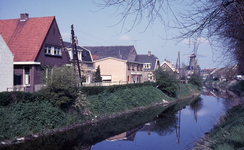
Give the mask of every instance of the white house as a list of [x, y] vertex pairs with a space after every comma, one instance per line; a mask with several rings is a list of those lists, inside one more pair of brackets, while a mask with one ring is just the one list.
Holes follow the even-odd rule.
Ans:
[[5, 42], [1, 35], [0, 36], [0, 92], [5, 91], [7, 91], [7, 88], [12, 88], [13, 86], [13, 62], [14, 56]]

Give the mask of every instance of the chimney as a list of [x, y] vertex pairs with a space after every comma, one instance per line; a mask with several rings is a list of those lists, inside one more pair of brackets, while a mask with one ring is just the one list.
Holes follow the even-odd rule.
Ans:
[[148, 56], [151, 56], [151, 51], [148, 51]]
[[29, 16], [29, 14], [27, 13], [24, 13], [20, 14], [20, 20], [21, 22], [26, 21], [27, 21], [27, 20]]

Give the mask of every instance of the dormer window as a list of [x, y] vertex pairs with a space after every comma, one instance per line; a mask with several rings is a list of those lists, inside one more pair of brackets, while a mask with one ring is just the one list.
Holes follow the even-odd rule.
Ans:
[[143, 66], [144, 69], [150, 69], [151, 67], [151, 63], [145, 63]]
[[47, 45], [45, 47], [45, 54], [49, 55], [60, 56], [61, 56], [61, 48]]

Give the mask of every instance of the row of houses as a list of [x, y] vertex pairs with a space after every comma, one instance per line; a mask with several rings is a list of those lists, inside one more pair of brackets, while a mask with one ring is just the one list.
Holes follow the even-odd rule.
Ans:
[[[47, 67], [60, 66], [71, 63], [73, 59], [71, 42], [63, 42], [55, 17], [56, 16], [46, 17], [38, 17], [30, 18], [29, 14], [26, 13], [20, 14], [20, 18], [16, 19], [10, 19], [0, 20], [0, 68], [0, 91], [23, 90], [30, 92], [34, 92], [39, 90], [43, 87], [42, 74]], [[148, 54], [138, 54], [134, 46], [133, 45], [125, 46], [77, 46], [78, 53], [77, 54], [85, 85], [91, 85], [93, 73], [99, 65], [100, 66], [102, 79], [104, 83], [116, 84], [137, 83], [148, 81], [154, 81], [153, 75], [153, 71], [159, 67], [160, 65], [159, 59], [148, 50]], [[165, 68], [170, 68], [170, 65], [166, 61], [161, 65]]]
[[234, 79], [238, 74], [238, 69], [237, 65], [232, 65], [234, 66], [220, 68], [216, 67], [218, 68], [209, 69], [205, 69], [201, 70], [201, 75], [203, 79], [215, 79], [219, 80], [223, 81], [222, 80], [226, 81]]

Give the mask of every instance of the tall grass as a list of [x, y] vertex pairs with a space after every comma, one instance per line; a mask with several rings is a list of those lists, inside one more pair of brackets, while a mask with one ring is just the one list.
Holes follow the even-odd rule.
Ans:
[[237, 105], [227, 111], [226, 115], [225, 115], [220, 118], [220, 122], [214, 126], [214, 129], [210, 132], [209, 137], [205, 138], [205, 139], [200, 141], [195, 147], [195, 149], [202, 149], [207, 147], [209, 149], [225, 150], [244, 149], [244, 106], [242, 105]]
[[97, 116], [105, 116], [110, 115], [117, 112], [120, 112], [139, 107], [146, 106], [159, 102], [163, 102], [163, 98], [167, 98], [167, 96], [158, 89], [155, 88], [151, 86], [145, 86], [143, 87], [139, 87], [131, 89], [127, 88], [128, 89], [124, 89], [118, 90], [112, 93], [109, 93], [105, 91], [104, 92], [97, 95], [88, 96], [87, 99], [88, 102], [86, 106], [91, 112], [93, 114]]

